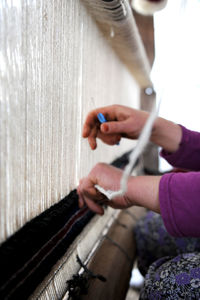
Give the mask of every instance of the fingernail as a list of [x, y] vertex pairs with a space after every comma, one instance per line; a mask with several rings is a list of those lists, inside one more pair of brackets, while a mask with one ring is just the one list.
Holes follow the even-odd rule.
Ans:
[[104, 132], [108, 132], [109, 128], [107, 124], [103, 124], [102, 127]]
[[91, 145], [91, 150], [95, 150], [96, 149], [96, 145], [92, 144], [94, 145]]
[[87, 137], [86, 134], [86, 130], [83, 130], [82, 135], [83, 138]]

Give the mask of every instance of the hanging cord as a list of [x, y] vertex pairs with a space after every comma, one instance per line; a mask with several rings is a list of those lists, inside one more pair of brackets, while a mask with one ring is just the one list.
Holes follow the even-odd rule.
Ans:
[[108, 240], [115, 246], [124, 254], [128, 261], [132, 263], [132, 259], [131, 258], [128, 254], [121, 246], [122, 245], [120, 245], [112, 239], [107, 235], [103, 236]]
[[139, 156], [141, 155], [149, 140], [154, 122], [157, 117], [159, 111], [160, 103], [161, 102], [159, 99], [158, 107], [156, 107], [156, 100], [154, 106], [149, 116], [141, 133], [136, 146], [131, 153], [129, 159], [129, 163], [125, 168], [121, 178], [120, 185], [120, 189], [117, 191], [106, 190], [100, 186], [95, 184], [95, 188], [101, 192], [103, 194], [110, 200], [120, 196], [122, 196], [126, 193], [127, 189], [127, 185], [128, 179], [131, 174], [133, 167], [135, 164]]
[[116, 219], [115, 222], [115, 223], [123, 228], [128, 229], [128, 227], [127, 226]]
[[125, 210], [124, 213], [130, 216], [133, 220], [137, 222], [138, 220], [138, 219], [134, 214], [127, 210]]
[[80, 299], [80, 296], [83, 295], [87, 295], [89, 286], [89, 280], [92, 279], [98, 279], [103, 282], [106, 282], [106, 278], [100, 274], [95, 274], [87, 268], [85, 264], [81, 261], [80, 257], [77, 255], [76, 257], [79, 264], [82, 269], [83, 267], [84, 272], [81, 274], [79, 274], [73, 275], [72, 279], [71, 279], [67, 281], [68, 287], [68, 300], [76, 300]]

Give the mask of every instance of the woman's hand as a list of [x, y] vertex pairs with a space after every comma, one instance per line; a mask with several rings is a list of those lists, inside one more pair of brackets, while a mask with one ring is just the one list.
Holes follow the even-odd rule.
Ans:
[[83, 207], [85, 203], [90, 209], [97, 213], [102, 215], [104, 212], [102, 204], [105, 204], [115, 208], [121, 209], [129, 207], [134, 204], [129, 202], [129, 200], [126, 196], [118, 197], [112, 200], [108, 200], [106, 196], [99, 192], [94, 186], [97, 184], [104, 188], [106, 190], [119, 190], [120, 186], [120, 180], [122, 175], [122, 171], [112, 166], [102, 163], [98, 163], [91, 171], [87, 177], [81, 179], [77, 190], [79, 197], [79, 207]]
[[96, 183], [97, 184], [106, 190], [111, 190], [115, 191], [120, 189], [120, 182], [122, 171], [112, 166], [102, 163], [98, 163], [91, 171], [87, 177], [81, 179], [77, 190], [79, 197], [79, 206], [83, 207], [85, 203], [91, 210], [101, 215], [105, 212], [103, 209], [102, 204], [108, 205], [114, 208], [120, 209], [127, 208], [134, 205], [142, 206], [159, 213], [160, 211], [159, 198], [158, 193], [161, 176], [130, 176], [128, 180], [127, 188], [127, 192], [123, 196], [117, 197], [109, 201], [106, 196], [99, 192], [95, 187]]
[[[120, 141], [121, 137], [125, 137], [131, 139], [137, 139], [141, 132], [150, 113], [144, 111], [138, 110], [123, 106], [119, 105], [110, 106], [99, 108], [90, 112], [87, 117], [83, 129], [83, 137], [88, 139], [91, 149], [93, 150], [97, 147], [96, 138], [100, 138], [103, 142], [109, 145], [114, 145]], [[158, 117], [154, 123], [150, 140], [167, 151], [172, 153], [176, 151], [179, 147], [181, 141], [182, 135], [182, 131], [180, 126], [172, 122], [165, 119]], [[104, 115], [108, 122], [101, 124], [98, 120], [97, 116], [100, 112]]]
[[[117, 105], [108, 106], [96, 109], [90, 112], [87, 117], [83, 127], [83, 134], [82, 134], [84, 138], [88, 138], [88, 141], [92, 150], [96, 149], [97, 145], [96, 140], [97, 137], [101, 139], [105, 143], [109, 145], [114, 145], [120, 141], [121, 137], [125, 137], [131, 139], [137, 139], [148, 117], [149, 113], [142, 111], [133, 109], [125, 106]], [[98, 113], [102, 113], [105, 117], [107, 121], [106, 123], [100, 124], [97, 117]]]

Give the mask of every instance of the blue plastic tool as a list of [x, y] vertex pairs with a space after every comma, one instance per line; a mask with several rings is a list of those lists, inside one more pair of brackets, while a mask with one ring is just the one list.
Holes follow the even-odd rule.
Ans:
[[104, 123], [107, 122], [107, 121], [103, 114], [101, 113], [100, 112], [97, 116], [100, 123]]

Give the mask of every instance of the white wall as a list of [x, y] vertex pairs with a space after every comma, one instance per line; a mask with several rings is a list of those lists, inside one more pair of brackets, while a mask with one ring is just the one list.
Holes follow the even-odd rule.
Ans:
[[[155, 85], [162, 97], [162, 102], [160, 110], [160, 116], [181, 124], [185, 126], [189, 129], [200, 131], [200, 123], [199, 119], [200, 105], [200, 36], [199, 32], [200, 24], [200, 0], [191, 0], [168, 0], [168, 4], [165, 9], [155, 14], [154, 18], [155, 32], [155, 45], [156, 55], [152, 75], [153, 80]], [[166, 169], [161, 160], [162, 170]]]

